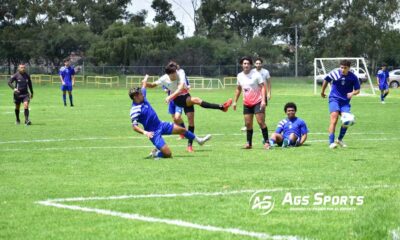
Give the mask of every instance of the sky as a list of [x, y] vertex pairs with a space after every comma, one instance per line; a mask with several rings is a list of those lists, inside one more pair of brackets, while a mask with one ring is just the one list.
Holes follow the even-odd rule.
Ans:
[[[193, 20], [194, 12], [192, 2], [192, 0], [167, 0], [172, 6], [172, 10], [177, 20], [182, 23], [185, 29], [185, 33], [184, 37], [189, 37], [193, 35], [195, 29]], [[151, 6], [152, 0], [132, 0], [128, 8], [128, 12], [136, 13], [143, 9], [148, 11], [146, 22], [150, 24], [154, 24], [153, 19], [155, 17], [155, 13]], [[201, 0], [195, 0], [199, 3]]]

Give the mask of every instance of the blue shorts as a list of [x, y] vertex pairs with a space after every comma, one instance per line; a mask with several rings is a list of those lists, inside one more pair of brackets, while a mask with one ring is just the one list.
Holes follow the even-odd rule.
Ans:
[[73, 88], [72, 85], [68, 86], [69, 85], [61, 85], [61, 90], [64, 91], [72, 91]]
[[177, 113], [182, 114], [182, 112], [183, 108], [175, 105], [176, 104], [172, 101], [170, 101], [168, 109], [168, 113], [170, 114], [174, 114]]
[[154, 132], [153, 138], [150, 139], [154, 146], [159, 150], [166, 144], [163, 138], [162, 139], [162, 135], [171, 135], [172, 133], [174, 124], [169, 122], [161, 122], [161, 123], [158, 128]]
[[388, 84], [384, 83], [385, 84], [379, 84], [379, 90], [382, 91], [390, 89], [389, 88]]
[[330, 113], [335, 112], [345, 112], [350, 113], [351, 106], [349, 102], [347, 101], [333, 100], [329, 100], [329, 109]]

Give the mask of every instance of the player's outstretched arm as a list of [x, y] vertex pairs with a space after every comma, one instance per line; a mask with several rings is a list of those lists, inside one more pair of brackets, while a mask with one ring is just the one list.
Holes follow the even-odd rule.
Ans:
[[142, 129], [138, 126], [137, 125], [133, 125], [132, 127], [134, 131], [140, 134], [142, 134], [146, 136], [147, 138], [151, 139], [154, 135], [154, 133], [152, 132], [148, 132], [143, 129]]
[[142, 87], [145, 88], [153, 88], [158, 86], [159, 85], [155, 82], [153, 82], [151, 83], [147, 82], [149, 76], [147, 73], [142, 81]]

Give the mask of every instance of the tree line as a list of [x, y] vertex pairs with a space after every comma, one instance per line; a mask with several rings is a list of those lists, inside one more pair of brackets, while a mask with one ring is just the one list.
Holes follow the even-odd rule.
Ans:
[[146, 24], [145, 20], [148, 13], [144, 10], [134, 13], [128, 12], [128, 4], [135, 4], [136, 0], [34, 0], [2, 0], [0, 7], [0, 65], [15, 66], [22, 62], [39, 65], [50, 65], [56, 68], [62, 64], [62, 60], [73, 52], [82, 56], [85, 62], [95, 66], [104, 65], [124, 66], [141, 65], [164, 65], [168, 60], [173, 59], [185, 65], [224, 65], [237, 63], [239, 57], [246, 55], [264, 57], [267, 63], [286, 63], [293, 67], [294, 55], [294, 47], [297, 39], [299, 62], [311, 70], [314, 57], [365, 57], [373, 68], [383, 61], [392, 66], [400, 66], [400, 46], [397, 42], [400, 37], [400, 33], [397, 26], [399, 17], [399, 0], [291, 0], [191, 0], [195, 10], [194, 16], [195, 32], [192, 37], [185, 37], [185, 28], [175, 17], [172, 4], [165, 0], [153, 0], [151, 6], [155, 11], [154, 24]]

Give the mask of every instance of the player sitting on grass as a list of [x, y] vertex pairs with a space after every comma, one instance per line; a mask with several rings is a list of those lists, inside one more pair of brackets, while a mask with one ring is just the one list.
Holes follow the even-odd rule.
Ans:
[[329, 133], [329, 148], [333, 149], [338, 147], [338, 145], [342, 147], [348, 147], [342, 140], [347, 130], [348, 129], [344, 126], [341, 127], [339, 136], [337, 142], [335, 142], [335, 130], [339, 115], [343, 113], [350, 113], [350, 107], [351, 109], [350, 101], [352, 97], [360, 93], [360, 85], [358, 77], [350, 71], [351, 62], [347, 60], [342, 60], [340, 63], [340, 69], [331, 71], [324, 79], [322, 86], [321, 97], [326, 98], [325, 90], [329, 82], [332, 86], [329, 97], [330, 124], [328, 129]]
[[[224, 112], [227, 112], [232, 103], [232, 99], [228, 99], [225, 103], [221, 104], [209, 103], [203, 100], [198, 97], [193, 97], [188, 93], [189, 88], [187, 84], [185, 75], [179, 70], [179, 66], [175, 62], [171, 61], [165, 68], [165, 74], [156, 81], [152, 83], [147, 83], [146, 87], [153, 88], [159, 85], [163, 86], [171, 91], [171, 94], [164, 100], [167, 104], [172, 101], [176, 104], [175, 105], [183, 108], [188, 118], [189, 124], [188, 130], [194, 133], [194, 105], [198, 105], [204, 108], [218, 109]], [[187, 147], [188, 152], [193, 152], [193, 148], [189, 142], [188, 149]]]
[[301, 118], [296, 117], [297, 107], [295, 103], [289, 101], [284, 107], [284, 111], [288, 117], [280, 121], [275, 132], [271, 136], [270, 140], [270, 144], [272, 147], [279, 146], [285, 147], [289, 147], [293, 146], [294, 147], [303, 145], [307, 138], [308, 129], [305, 122]]
[[[132, 105], [130, 114], [133, 130], [141, 134], [146, 135], [156, 148], [151, 152], [150, 157], [159, 158], [168, 158], [172, 157], [171, 151], [161, 135], [180, 134], [184, 134], [185, 138], [195, 140], [200, 145], [202, 145], [211, 138], [211, 135], [207, 135], [203, 138], [196, 137], [193, 133], [173, 123], [160, 121], [155, 111], [146, 98], [146, 85], [148, 76], [147, 74], [142, 82], [142, 88], [129, 89], [129, 96], [132, 100]], [[139, 127], [139, 123], [143, 125], [143, 129]]]

